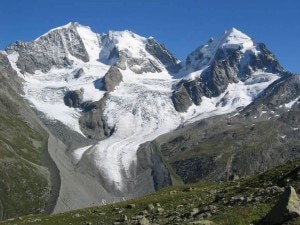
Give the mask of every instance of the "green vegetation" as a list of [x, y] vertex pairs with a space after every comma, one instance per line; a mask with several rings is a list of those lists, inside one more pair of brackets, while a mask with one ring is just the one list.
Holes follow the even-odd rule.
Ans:
[[45, 169], [41, 167], [41, 159], [42, 151], [45, 150], [47, 140], [37, 131], [33, 130], [30, 126], [19, 117], [12, 115], [3, 113], [0, 117], [0, 171], [0, 200], [4, 208], [2, 218], [9, 218], [13, 216], [22, 215], [30, 213], [37, 213], [42, 211], [47, 198], [48, 188], [48, 183]]
[[[300, 159], [294, 161], [248, 178], [243, 178], [234, 182], [214, 183], [200, 183], [196, 184], [175, 186], [166, 188], [156, 193], [137, 199], [109, 205], [89, 208], [51, 216], [43, 215], [34, 215], [21, 217], [8, 221], [1, 222], [1, 225], [41, 224], [46, 225], [65, 224], [76, 225], [91, 224], [95, 225], [102, 224], [112, 224], [119, 221], [119, 224], [138, 224], [138, 221], [144, 219], [151, 222], [159, 224], [189, 224], [193, 221], [198, 221], [203, 219], [208, 220], [220, 225], [230, 225], [259, 224], [259, 221], [268, 213], [283, 191], [285, 186], [292, 185], [298, 190], [300, 186]], [[299, 224], [299, 218], [288, 222], [290, 224]]]

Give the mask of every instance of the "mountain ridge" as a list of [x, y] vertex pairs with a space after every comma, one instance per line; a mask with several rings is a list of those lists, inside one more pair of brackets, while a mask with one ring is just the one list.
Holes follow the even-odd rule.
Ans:
[[[39, 116], [66, 148], [53, 154], [63, 177], [69, 177], [62, 181], [62, 187], [55, 212], [60, 212], [78, 208], [107, 202], [120, 201], [125, 198], [133, 198], [153, 192], [174, 182], [174, 174], [181, 175], [187, 172], [185, 163], [179, 160], [168, 163], [168, 149], [162, 155], [155, 143], [156, 138], [167, 137], [166, 133], [172, 132], [171, 136], [181, 132], [179, 128], [207, 118], [220, 118], [221, 124], [226, 124], [226, 115], [238, 113], [261, 96], [274, 81], [285, 78], [287, 74], [281, 66], [275, 56], [262, 44], [258, 44], [246, 35], [233, 28], [226, 32], [218, 38], [199, 47], [189, 55], [185, 61], [181, 62], [169, 51], [152, 37], [145, 38], [128, 31], [111, 31], [106, 34], [93, 33], [90, 28], [76, 23], [70, 23], [64, 26], [53, 29], [31, 42], [19, 42], [8, 47], [6, 53], [11, 65], [24, 80], [23, 84], [24, 98], [35, 108]], [[208, 162], [201, 167], [190, 168], [195, 174], [191, 182], [199, 178], [198, 171], [204, 170], [209, 173], [214, 157], [208, 156], [209, 160], [199, 158], [200, 162]], [[172, 153], [172, 146], [180, 142], [196, 147], [202, 142], [192, 138], [190, 142], [178, 137], [164, 143]], [[77, 182], [83, 197], [82, 205], [70, 197], [78, 191], [75, 187], [68, 184]], [[93, 192], [85, 185], [92, 177], [94, 187], [102, 191], [103, 195]], [[213, 140], [216, 134], [208, 128], [209, 134]], [[228, 168], [228, 173], [221, 178], [227, 179], [232, 171]], [[185, 154], [184, 149], [182, 153], [175, 152], [175, 158]], [[68, 160], [66, 169], [60, 159]], [[270, 163], [255, 168], [264, 168], [274, 164]], [[288, 160], [291, 155], [289, 151], [283, 159]], [[282, 88], [280, 93], [286, 93], [286, 88]], [[226, 128], [224, 137], [229, 138]], [[211, 179], [220, 179], [212, 174]], [[197, 125], [191, 125], [192, 129], [197, 129]], [[297, 91], [293, 97], [297, 98]], [[283, 104], [290, 103], [283, 100]], [[144, 144], [149, 141], [153, 144]], [[270, 160], [268, 153], [266, 159]], [[240, 116], [233, 119], [239, 120]]]

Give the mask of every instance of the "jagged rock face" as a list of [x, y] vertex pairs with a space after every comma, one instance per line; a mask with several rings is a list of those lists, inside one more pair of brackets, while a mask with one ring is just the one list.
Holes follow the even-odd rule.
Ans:
[[204, 71], [203, 74], [201, 83], [205, 84], [204, 89], [204, 96], [209, 97], [216, 97], [218, 96], [225, 91], [230, 83], [237, 83], [238, 81], [237, 75], [238, 69], [238, 65], [237, 60], [238, 62], [239, 55], [236, 51], [232, 55], [228, 56], [224, 59], [215, 60], [212, 64], [211, 67]]
[[101, 41], [102, 47], [100, 53], [100, 62], [110, 65], [117, 65], [120, 69], [124, 70], [128, 68], [132, 71], [137, 74], [148, 73], [158, 73], [165, 69], [175, 72], [179, 69], [178, 61], [165, 47], [157, 42], [152, 38], [147, 39], [140, 36], [129, 31], [118, 32], [116, 31], [111, 31], [107, 34], [102, 36]]
[[[174, 105], [177, 111], [182, 112], [187, 111], [187, 110], [191, 104], [190, 101], [196, 105], [200, 105], [202, 96], [211, 97], [216, 97], [225, 91], [230, 83], [237, 83], [239, 80], [237, 76], [238, 71], [238, 67], [237, 63], [239, 56], [238, 52], [234, 52], [229, 56], [224, 59], [220, 56], [222, 51], [220, 50], [216, 57], [221, 59], [213, 61], [212, 65], [204, 71], [202, 77], [197, 77], [193, 80], [188, 80], [180, 82], [177, 86], [179, 88], [173, 93], [172, 98]], [[185, 99], [181, 97], [184, 92], [188, 92], [188, 96], [185, 95]]]
[[169, 72], [174, 73], [178, 72], [178, 71], [181, 67], [181, 66], [178, 62], [178, 61], [172, 54], [172, 53], [167, 50], [162, 44], [158, 43], [155, 39], [151, 38], [148, 38], [147, 41], [146, 46], [146, 50], [153, 56], [161, 62], [166, 68]]
[[[159, 65], [158, 63], [153, 60], [149, 59], [137, 58], [127, 57], [129, 56], [125, 54], [121, 54], [120, 61], [120, 64], [123, 65], [119, 68], [122, 68], [126, 60], [127, 65], [129, 69], [137, 74], [147, 73], [151, 72], [152, 73], [158, 73], [162, 72], [162, 70]], [[117, 64], [118, 66], [119, 64], [119, 63]]]
[[280, 108], [285, 106], [285, 104], [288, 104], [299, 99], [300, 95], [300, 75], [286, 74], [281, 78], [272, 83], [267, 89], [263, 91], [263, 93], [248, 106], [242, 111], [247, 116], [255, 116], [260, 115], [263, 111], [267, 112], [280, 110]]
[[81, 106], [83, 97], [83, 91], [81, 90], [72, 90], [74, 91], [69, 91], [65, 94], [64, 99], [65, 106], [66, 105], [70, 107], [79, 108]]
[[46, 72], [50, 70], [53, 65], [59, 68], [65, 67], [72, 64], [72, 60], [69, 59], [69, 54], [85, 62], [89, 62], [89, 56], [84, 46], [83, 42], [76, 29], [77, 24], [73, 23], [61, 29], [53, 30], [42, 36], [36, 40], [31, 42], [18, 42], [10, 46], [5, 50], [8, 52], [15, 51], [19, 53], [19, 57], [17, 63], [17, 65], [20, 69], [22, 73], [27, 72], [33, 74], [36, 70], [40, 70]]
[[252, 71], [263, 70], [266, 72], [273, 73], [281, 73], [284, 71], [280, 64], [279, 63], [276, 57], [269, 51], [264, 43], [258, 43], [258, 49], [261, 53], [256, 55], [255, 54], [251, 54], [249, 63], [240, 70], [243, 72], [240, 76], [251, 75], [251, 71], [247, 71], [246, 68], [251, 68]]
[[179, 88], [178, 88], [176, 92], [173, 93], [172, 97], [172, 101], [176, 110], [179, 112], [183, 112], [187, 110], [192, 104], [192, 102], [189, 94], [187, 90], [183, 85], [183, 82]]
[[[199, 101], [199, 96], [216, 97], [223, 93], [227, 88], [230, 83], [236, 83], [240, 81], [244, 81], [251, 77], [254, 72], [261, 71], [267, 73], [284, 73], [283, 69], [274, 55], [268, 50], [264, 44], [256, 44], [248, 37], [240, 32], [233, 29], [232, 31], [225, 33], [222, 37], [215, 41], [210, 40], [207, 44], [200, 47], [190, 54], [187, 59], [183, 64], [186, 71], [189, 73], [196, 71], [202, 71], [199, 76], [193, 79], [199, 79], [196, 82], [199, 86], [198, 90], [202, 90], [202, 94], [200, 95], [195, 91], [196, 95], [192, 92], [188, 91], [190, 97], [195, 105], [198, 105]], [[194, 88], [195, 83], [186, 79], [183, 86], [188, 90]], [[175, 104], [187, 105], [177, 100]], [[178, 89], [182, 87], [182, 82], [180, 82], [177, 87]], [[188, 108], [182, 108], [182, 112], [186, 111]], [[174, 95], [178, 92], [175, 88]], [[179, 108], [175, 105], [175, 108]]]
[[119, 69], [115, 66], [111, 66], [110, 68], [103, 78], [103, 86], [104, 90], [108, 92], [112, 92], [115, 88], [115, 87], [119, 85], [123, 78], [122, 74]]

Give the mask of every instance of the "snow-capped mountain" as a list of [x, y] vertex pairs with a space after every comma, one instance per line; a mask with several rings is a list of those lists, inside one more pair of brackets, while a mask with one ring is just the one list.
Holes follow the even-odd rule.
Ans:
[[[86, 190], [85, 199], [93, 199], [85, 182], [76, 178], [76, 173], [85, 174], [95, 179], [111, 195], [121, 197], [134, 197], [154, 191], [157, 186], [162, 187], [170, 184], [170, 176], [162, 180], [160, 184], [154, 182], [151, 166], [143, 168], [143, 173], [137, 170], [139, 163], [136, 151], [140, 145], [174, 129], [182, 124], [219, 114], [229, 113], [252, 102], [267, 86], [280, 77], [283, 70], [276, 59], [263, 44], [257, 44], [248, 36], [233, 28], [217, 38], [198, 48], [187, 57], [186, 61], [181, 62], [152, 37], [146, 38], [129, 31], [110, 31], [106, 34], [96, 34], [89, 28], [76, 23], [71, 23], [52, 30], [31, 42], [18, 42], [8, 47], [6, 52], [12, 66], [24, 80], [24, 97], [29, 100], [30, 104], [45, 115], [50, 120], [58, 120], [70, 129], [77, 132], [87, 139], [94, 139], [91, 144], [70, 149], [65, 153], [73, 163], [67, 167], [53, 156], [67, 181], [62, 179], [62, 186], [67, 182], [81, 182], [80, 188]], [[67, 195], [64, 191], [57, 204], [67, 204], [69, 208], [83, 207], [74, 205], [75, 200], [69, 196], [77, 192], [76, 186], [71, 186]], [[149, 186], [140, 185], [147, 180]], [[104, 200], [97, 198], [93, 204]], [[88, 200], [84, 206], [92, 205]], [[103, 199], [109, 202], [117, 199]], [[158, 159], [157, 164], [164, 165]]]
[[[275, 57], [266, 47], [264, 44], [257, 44], [251, 38], [234, 28], [232, 28], [216, 39], [210, 39], [208, 43], [198, 48], [189, 55], [183, 65], [180, 73], [185, 76], [182, 82], [178, 84], [172, 98], [177, 111], [182, 112], [187, 111], [192, 104], [199, 105], [205, 97], [211, 98], [220, 96], [225, 92], [225, 99], [222, 99], [221, 102], [214, 102], [213, 104], [224, 106], [224, 102], [231, 105], [236, 105], [245, 106], [250, 103], [255, 96], [269, 84], [280, 76], [284, 71]], [[238, 92], [228, 91], [233, 89]]]

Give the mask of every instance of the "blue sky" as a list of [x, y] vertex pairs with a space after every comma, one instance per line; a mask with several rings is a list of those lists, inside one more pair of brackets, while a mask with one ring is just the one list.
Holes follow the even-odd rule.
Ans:
[[246, 1], [236, 0], [217, 0], [211, 1], [189, 0], [71, 0], [0, 0], [0, 49], [4, 49], [9, 44], [17, 40], [30, 41], [51, 29], [65, 24], [71, 21], [90, 26], [94, 32], [105, 33], [109, 30], [131, 30], [143, 36], [152, 36], [162, 43], [176, 56], [182, 60], [193, 50], [200, 45], [205, 43], [209, 38], [221, 35], [224, 30], [234, 27], [245, 33], [259, 42], [264, 42], [267, 46], [277, 57], [285, 69], [294, 72], [300, 73], [300, 0], [275, 1], [259, 0]]

